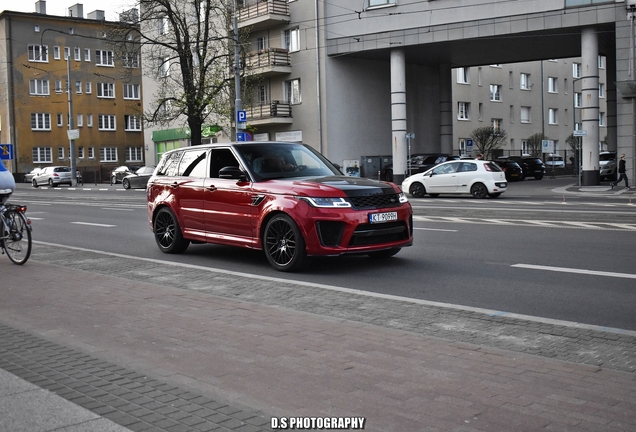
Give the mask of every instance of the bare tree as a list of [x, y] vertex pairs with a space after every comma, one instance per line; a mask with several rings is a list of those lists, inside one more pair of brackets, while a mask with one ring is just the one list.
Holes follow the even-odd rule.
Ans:
[[474, 144], [480, 153], [482, 153], [487, 160], [492, 159], [493, 151], [499, 149], [506, 143], [507, 135], [505, 131], [501, 129], [497, 129], [491, 126], [486, 126], [488, 127], [476, 128], [471, 134]]
[[530, 155], [534, 157], [541, 157], [542, 153], [543, 147], [542, 141], [548, 138], [542, 133], [536, 133], [527, 139], [527, 148]]
[[167, 125], [178, 121], [187, 122], [191, 134], [190, 138], [193, 146], [201, 143], [203, 124], [229, 123], [233, 119], [234, 81], [233, 58], [234, 35], [232, 30], [233, 0], [137, 0], [138, 13], [128, 13], [122, 16], [123, 22], [112, 29], [111, 38], [122, 58], [129, 57], [134, 49], [136, 55], [142, 54], [144, 73], [157, 83], [157, 90], [152, 96], [145, 95], [146, 101], [151, 96], [149, 107], [144, 113], [144, 120], [156, 124]]

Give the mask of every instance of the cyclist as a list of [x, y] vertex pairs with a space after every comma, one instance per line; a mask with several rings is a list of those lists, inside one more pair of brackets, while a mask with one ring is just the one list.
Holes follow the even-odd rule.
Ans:
[[3, 163], [0, 163], [0, 197], [4, 203], [8, 197], [9, 197], [15, 189], [16, 185], [15, 186], [15, 181], [12, 174], [6, 169]]

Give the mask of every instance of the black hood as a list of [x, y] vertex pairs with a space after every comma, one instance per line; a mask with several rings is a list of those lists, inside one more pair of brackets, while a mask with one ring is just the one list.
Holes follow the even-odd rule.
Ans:
[[310, 178], [303, 179], [304, 182], [310, 182], [317, 183], [336, 188], [342, 190], [348, 197], [356, 197], [369, 196], [383, 194], [396, 194], [394, 187], [390, 184], [385, 182], [364, 178], [345, 176], [324, 176], [326, 177]]

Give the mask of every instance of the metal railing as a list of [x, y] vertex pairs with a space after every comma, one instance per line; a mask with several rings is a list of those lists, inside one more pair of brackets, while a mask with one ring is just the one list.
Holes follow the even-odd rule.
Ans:
[[246, 67], [249, 69], [253, 69], [265, 67], [280, 66], [291, 66], [291, 58], [288, 50], [281, 48], [271, 48], [266, 50], [249, 53], [246, 62]]
[[240, 22], [259, 17], [268, 14], [289, 15], [289, 7], [286, 0], [251, 0], [245, 2], [244, 7], [240, 8], [238, 12], [238, 21]]
[[260, 104], [249, 107], [243, 107], [246, 111], [247, 117], [250, 120], [255, 120], [279, 117], [286, 118], [292, 118], [292, 109], [291, 104], [278, 101], [271, 101], [269, 102]]

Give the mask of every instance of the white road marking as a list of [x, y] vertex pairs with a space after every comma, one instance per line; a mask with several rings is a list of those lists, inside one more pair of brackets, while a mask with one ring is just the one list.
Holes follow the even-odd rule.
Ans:
[[440, 229], [425, 228], [413, 228], [416, 230], [421, 230], [434, 231], [451, 232], [458, 232], [459, 230]]
[[79, 222], [71, 222], [72, 224], [76, 224], [92, 226], [105, 227], [115, 227], [118, 225], [102, 224], [95, 223]]
[[590, 275], [623, 278], [636, 279], [636, 274], [623, 273], [600, 271], [581, 269], [577, 269], [561, 267], [543, 266], [539, 265], [521, 264], [516, 264], [511, 266], [511, 267], [532, 269], [537, 270], [552, 271], [557, 272], [570, 273]]
[[123, 211], [127, 211], [131, 212], [135, 210], [132, 209], [126, 208], [111, 208], [113, 207], [106, 208], [102, 207], [102, 210], [110, 210]]

